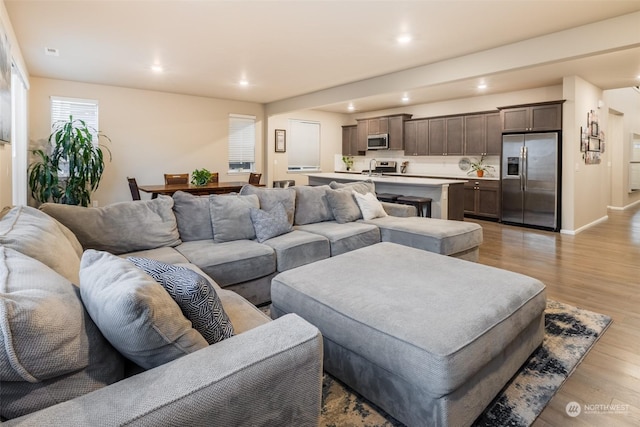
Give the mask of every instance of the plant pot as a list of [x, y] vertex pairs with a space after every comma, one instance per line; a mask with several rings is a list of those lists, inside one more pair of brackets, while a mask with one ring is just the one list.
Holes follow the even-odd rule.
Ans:
[[484, 175], [484, 170], [477, 170], [476, 172], [478, 177], [483, 177]]

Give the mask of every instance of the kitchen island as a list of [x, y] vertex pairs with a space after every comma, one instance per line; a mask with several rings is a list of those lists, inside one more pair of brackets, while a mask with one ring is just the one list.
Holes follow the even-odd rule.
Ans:
[[432, 218], [463, 220], [464, 216], [464, 186], [465, 180], [420, 178], [400, 176], [380, 175], [369, 176], [365, 174], [341, 173], [308, 173], [309, 185], [319, 185], [328, 184], [332, 181], [344, 183], [349, 182], [371, 180], [375, 183], [376, 193], [389, 193], [407, 196], [417, 196], [428, 197], [432, 199]]

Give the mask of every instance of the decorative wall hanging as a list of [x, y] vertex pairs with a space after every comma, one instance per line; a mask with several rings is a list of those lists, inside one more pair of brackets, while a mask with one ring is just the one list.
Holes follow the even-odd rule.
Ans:
[[595, 110], [589, 110], [587, 118], [587, 127], [581, 127], [580, 138], [580, 150], [583, 154], [583, 158], [586, 164], [601, 164], [601, 155], [604, 151], [605, 146], [604, 137], [604, 133], [600, 129], [597, 114]]

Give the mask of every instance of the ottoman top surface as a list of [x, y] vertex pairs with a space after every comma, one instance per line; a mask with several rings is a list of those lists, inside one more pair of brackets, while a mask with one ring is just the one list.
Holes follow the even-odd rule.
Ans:
[[[413, 375], [411, 365], [418, 370], [433, 370], [444, 382], [439, 392], [445, 393], [473, 373], [475, 364], [481, 366], [497, 354], [536, 318], [540, 318], [545, 306], [544, 285], [536, 279], [516, 273], [396, 244], [384, 242], [281, 273], [272, 281], [272, 298], [274, 305], [286, 312], [295, 312], [317, 326], [326, 337], [348, 347], [353, 345], [357, 353], [372, 352], [367, 357], [393, 359], [392, 365], [397, 363], [407, 376]], [[379, 355], [390, 348], [395, 348], [393, 355]], [[363, 340], [369, 340], [364, 349], [358, 342]]]

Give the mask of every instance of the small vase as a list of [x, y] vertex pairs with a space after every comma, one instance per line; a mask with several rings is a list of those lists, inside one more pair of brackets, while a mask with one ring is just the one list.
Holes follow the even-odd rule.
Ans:
[[477, 170], [476, 172], [478, 177], [483, 177], [484, 173], [484, 170]]

